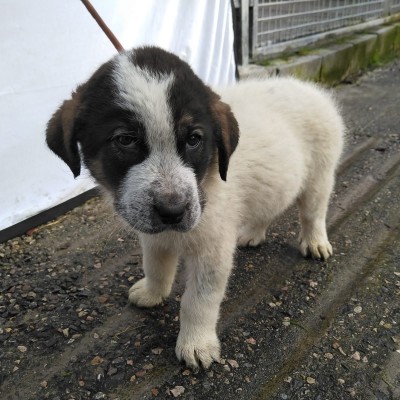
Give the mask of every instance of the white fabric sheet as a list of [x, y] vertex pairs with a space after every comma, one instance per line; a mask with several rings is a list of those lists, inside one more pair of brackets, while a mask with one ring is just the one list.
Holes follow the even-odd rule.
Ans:
[[[117, 52], [79, 0], [49, 0], [0, 0], [0, 213], [0, 230], [8, 227], [90, 189], [94, 185], [85, 170], [75, 181], [67, 166], [46, 148], [44, 140], [45, 125], [57, 107], [79, 83], [84, 82], [98, 66]], [[174, 52], [190, 63], [197, 74], [208, 84], [221, 85], [234, 83], [233, 35], [230, 0], [91, 0], [94, 6], [126, 49], [145, 44], [154, 44]]]

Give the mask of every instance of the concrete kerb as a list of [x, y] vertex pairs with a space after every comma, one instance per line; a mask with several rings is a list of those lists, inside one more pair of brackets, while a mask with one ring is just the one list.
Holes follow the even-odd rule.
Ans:
[[242, 79], [251, 78], [269, 77], [278, 75], [283, 76], [292, 75], [301, 79], [319, 81], [332, 85], [340, 82], [351, 76], [356, 74], [372, 65], [378, 64], [397, 55], [400, 55], [400, 22], [392, 25], [372, 29], [364, 33], [357, 33], [347, 38], [341, 39], [341, 43], [332, 45], [316, 50], [310, 51], [308, 55], [292, 57], [287, 60], [279, 59], [273, 60], [266, 66], [257, 65], [255, 64], [239, 68], [240, 76]]

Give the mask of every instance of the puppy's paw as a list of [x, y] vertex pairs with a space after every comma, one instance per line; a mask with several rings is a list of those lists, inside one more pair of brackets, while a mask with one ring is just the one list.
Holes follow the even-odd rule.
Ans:
[[319, 240], [309, 240], [305, 239], [300, 236], [299, 241], [299, 245], [300, 251], [304, 257], [310, 256], [314, 258], [319, 259], [327, 260], [333, 254], [333, 250], [331, 245], [327, 239]]
[[220, 343], [216, 334], [212, 333], [204, 332], [204, 334], [196, 335], [196, 339], [192, 336], [183, 334], [181, 330], [178, 336], [176, 347], [175, 351], [178, 359], [185, 362], [187, 366], [195, 370], [197, 370], [201, 364], [206, 370], [214, 361], [219, 362], [220, 360]]
[[266, 229], [251, 229], [245, 228], [239, 232], [237, 243], [238, 247], [255, 247], [261, 244], [265, 241], [266, 237]]
[[163, 302], [163, 296], [156, 292], [152, 291], [148, 288], [148, 282], [146, 277], [145, 277], [134, 284], [129, 290], [129, 302], [139, 307], [153, 307]]

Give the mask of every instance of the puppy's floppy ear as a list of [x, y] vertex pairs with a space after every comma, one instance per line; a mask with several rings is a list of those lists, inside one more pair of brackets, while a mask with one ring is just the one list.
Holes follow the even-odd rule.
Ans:
[[73, 173], [75, 178], [80, 175], [81, 166], [81, 162], [78, 149], [78, 144], [76, 136], [74, 133], [74, 124], [80, 108], [83, 86], [80, 86], [72, 95], [71, 99], [65, 101], [61, 106], [54, 114], [47, 124], [46, 137], [46, 141], [49, 148], [67, 164]]
[[236, 148], [239, 140], [239, 128], [238, 123], [231, 110], [229, 105], [221, 101], [219, 96], [213, 92], [211, 92], [211, 108], [214, 118], [217, 122], [218, 128], [216, 134], [216, 139], [218, 150], [218, 154], [219, 172], [222, 180], [226, 181], [229, 162], [230, 157]]

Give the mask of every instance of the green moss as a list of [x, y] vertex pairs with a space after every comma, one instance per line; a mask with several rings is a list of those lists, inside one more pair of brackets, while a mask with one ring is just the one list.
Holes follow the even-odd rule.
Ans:
[[[320, 80], [325, 83], [332, 84], [336, 84], [342, 81], [348, 77], [357, 75], [360, 71], [385, 64], [400, 56], [400, 24], [397, 23], [374, 29], [365, 30], [363, 34], [353, 34], [349, 36], [327, 40], [320, 42], [315, 45], [308, 46], [295, 50], [289, 47], [275, 59], [268, 58], [258, 61], [257, 64], [266, 67], [274, 67], [288, 71], [292, 74], [303, 79]], [[306, 67], [306, 63], [302, 65], [301, 57], [317, 55], [322, 57], [322, 66], [316, 73], [315, 68], [310, 68]], [[324, 45], [327, 50], [321, 50], [315, 46], [321, 46]], [[400, 20], [400, 14], [393, 19], [396, 22]]]

